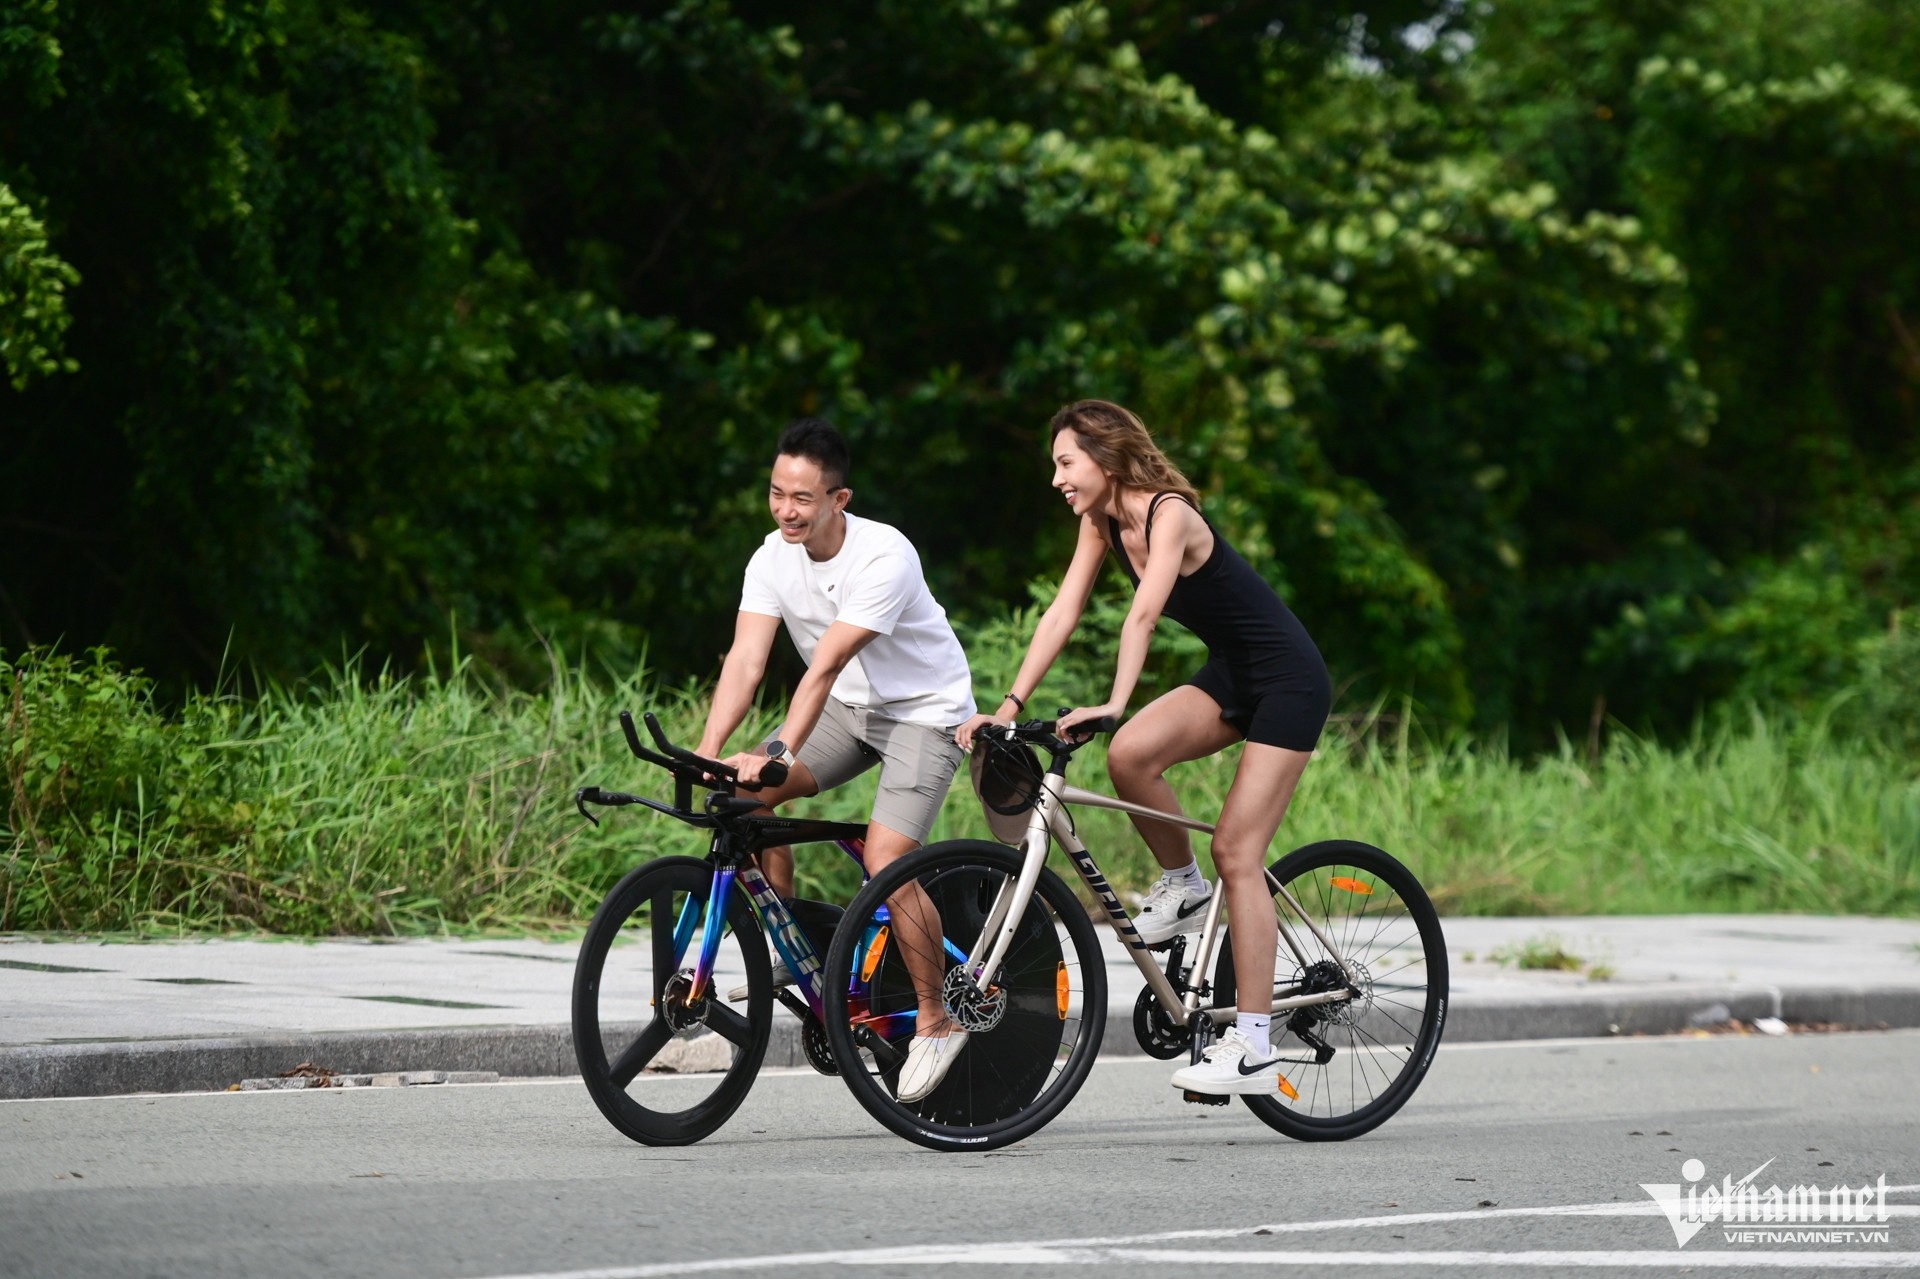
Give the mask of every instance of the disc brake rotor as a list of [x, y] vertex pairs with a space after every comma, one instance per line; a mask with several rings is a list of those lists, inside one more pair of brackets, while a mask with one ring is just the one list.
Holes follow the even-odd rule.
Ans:
[[659, 999], [659, 1010], [662, 1017], [675, 1031], [684, 1031], [705, 1023], [709, 1007], [708, 997], [704, 995], [697, 999], [690, 999], [693, 975], [690, 970], [682, 970], [668, 979]]
[[969, 976], [965, 965], [958, 965], [948, 970], [943, 987], [943, 1000], [951, 1019], [963, 1029], [971, 1033], [990, 1031], [999, 1025], [1007, 1012], [1006, 992], [1002, 987], [990, 986], [983, 990], [977, 987]]

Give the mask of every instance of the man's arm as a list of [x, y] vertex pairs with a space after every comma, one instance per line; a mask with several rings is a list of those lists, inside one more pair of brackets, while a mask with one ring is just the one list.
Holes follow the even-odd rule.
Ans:
[[814, 729], [835, 681], [854, 657], [880, 633], [838, 620], [829, 627], [816, 648], [813, 661], [795, 691], [783, 730], [783, 741], [795, 752]]
[[768, 658], [781, 624], [779, 617], [743, 611], [737, 614], [735, 638], [725, 658], [705, 728], [696, 753], [711, 759], [718, 758], [727, 741], [747, 715], [766, 669]]
[[[880, 633], [837, 620], [825, 632], [815, 649], [813, 660], [794, 693], [780, 737], [791, 755], [796, 754], [815, 728], [836, 679], [858, 652], [877, 637]], [[750, 750], [727, 761], [735, 766], [743, 783], [757, 782], [764, 756]]]

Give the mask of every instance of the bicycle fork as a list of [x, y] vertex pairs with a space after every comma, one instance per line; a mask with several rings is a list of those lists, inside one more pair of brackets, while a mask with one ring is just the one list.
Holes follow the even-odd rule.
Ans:
[[703, 914], [692, 899], [685, 903], [676, 922], [673, 949], [676, 969], [683, 960], [695, 923], [704, 922], [704, 929], [687, 996], [689, 1004], [697, 1003], [708, 991], [724, 927], [727, 909], [736, 873], [734, 869], [717, 867], [713, 870], [710, 889]]

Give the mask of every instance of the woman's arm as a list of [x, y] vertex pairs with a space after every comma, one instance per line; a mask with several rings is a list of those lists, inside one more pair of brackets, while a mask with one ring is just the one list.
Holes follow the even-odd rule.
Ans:
[[1078, 723], [1103, 717], [1124, 715], [1143, 668], [1152, 634], [1163, 611], [1191, 542], [1206, 531], [1205, 522], [1184, 502], [1163, 502], [1156, 512], [1155, 529], [1160, 535], [1149, 548], [1149, 558], [1121, 630], [1114, 681], [1108, 704], [1076, 709], [1060, 719], [1058, 731], [1064, 736]]
[[[1090, 597], [1107, 550], [1107, 540], [1090, 517], [1083, 517], [1075, 551], [1055, 598], [1042, 615], [1009, 691], [1024, 702], [1032, 695], [1073, 634]], [[1000, 702], [997, 715], [980, 715], [961, 726], [955, 738], [962, 747], [970, 750], [974, 733], [985, 722], [1011, 723], [1020, 707], [1011, 697]]]

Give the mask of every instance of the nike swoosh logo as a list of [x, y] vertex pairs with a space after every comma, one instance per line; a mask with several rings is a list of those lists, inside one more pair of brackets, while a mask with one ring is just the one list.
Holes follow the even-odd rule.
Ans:
[[1176, 915], [1178, 919], [1184, 919], [1189, 917], [1198, 910], [1204, 909], [1211, 899], [1211, 895], [1191, 902], [1184, 902], [1177, 908]]
[[1277, 1058], [1271, 1058], [1249, 1065], [1248, 1061], [1243, 1057], [1238, 1066], [1239, 1073], [1243, 1076], [1250, 1076], [1276, 1064]]

